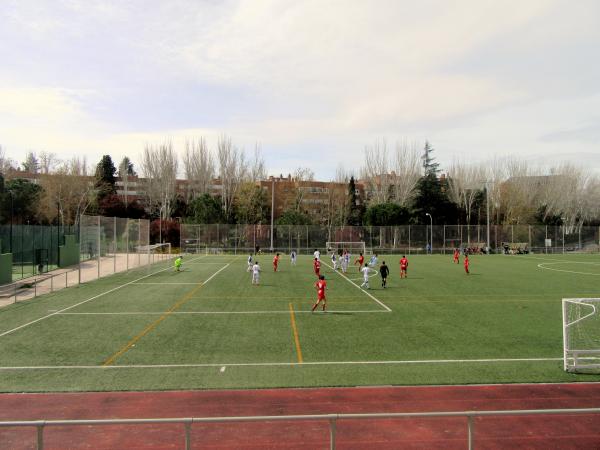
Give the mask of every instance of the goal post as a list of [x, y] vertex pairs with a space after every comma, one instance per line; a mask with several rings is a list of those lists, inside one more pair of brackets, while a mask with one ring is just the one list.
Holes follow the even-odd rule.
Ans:
[[570, 372], [598, 372], [600, 368], [600, 298], [568, 298], [562, 300], [563, 336], [563, 358], [564, 370]]
[[364, 241], [352, 241], [338, 242], [334, 242], [326, 241], [326, 249], [328, 253], [334, 252], [338, 253], [345, 250], [353, 254], [363, 253], [363, 255], [366, 254], [366, 246]]

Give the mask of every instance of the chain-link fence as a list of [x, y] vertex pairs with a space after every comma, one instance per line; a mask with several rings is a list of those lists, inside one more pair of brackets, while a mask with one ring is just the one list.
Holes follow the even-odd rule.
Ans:
[[[193, 253], [247, 253], [262, 249], [288, 253], [292, 250], [311, 255], [315, 248], [325, 249], [326, 242], [364, 242], [368, 251], [381, 254], [392, 253], [418, 254], [430, 251], [436, 253], [451, 253], [455, 248], [468, 249], [475, 253], [484, 252], [488, 241], [488, 228], [484, 225], [467, 226], [463, 225], [410, 225], [391, 227], [348, 226], [340, 227], [276, 225], [271, 235], [271, 227], [266, 225], [181, 224], [181, 246], [182, 252]], [[530, 253], [600, 252], [600, 227], [577, 227], [530, 225], [491, 225], [489, 229], [490, 251], [496, 253]]]
[[74, 226], [16, 225], [17, 224], [0, 226], [1, 253], [12, 253], [12, 279], [17, 280], [53, 270], [59, 266], [59, 247], [65, 243], [65, 235], [77, 235], [78, 228]]
[[150, 225], [148, 220], [93, 216], [82, 216], [76, 236], [65, 236], [54, 261], [63, 267], [41, 274], [34, 272], [20, 281], [0, 287], [0, 306], [31, 298], [60, 289], [132, 269], [150, 267], [155, 263], [168, 260], [172, 257], [169, 244], [149, 245], [149, 233]]

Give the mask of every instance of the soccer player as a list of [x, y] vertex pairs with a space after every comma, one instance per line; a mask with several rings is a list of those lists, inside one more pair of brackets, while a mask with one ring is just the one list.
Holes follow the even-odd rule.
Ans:
[[338, 258], [335, 252], [334, 251], [331, 255], [331, 258], [333, 266], [333, 270], [337, 270], [338, 266]]
[[366, 287], [366, 289], [370, 289], [369, 282], [369, 268], [366, 264], [363, 268], [362, 266], [361, 272], [363, 273], [363, 282], [360, 286], [362, 289], [362, 287]]
[[347, 271], [349, 260], [349, 256], [348, 252], [344, 250], [343, 254], [341, 257], [341, 264], [342, 272], [344, 273], [348, 272]]
[[279, 259], [279, 253], [278, 253], [274, 256], [273, 261], [273, 268], [274, 272], [277, 272], [278, 265]]
[[408, 261], [405, 255], [404, 254], [400, 261], [400, 278], [407, 278], [407, 273]]
[[389, 274], [389, 269], [385, 262], [386, 261], [383, 261], [379, 269], [380, 274], [382, 279], [382, 286], [385, 290], [387, 282], [387, 277]]
[[247, 262], [247, 272], [250, 272], [252, 270], [253, 264], [253, 257], [251, 253], [248, 257]]
[[377, 254], [373, 254], [375, 255], [372, 255], [369, 261], [368, 265], [371, 267], [373, 267], [377, 265], [378, 259]]
[[464, 267], [466, 274], [469, 274], [469, 261], [468, 254], [465, 254], [464, 263]]
[[174, 263], [175, 269], [178, 273], [179, 272], [181, 271], [182, 261], [183, 256], [179, 255], [175, 260]]
[[318, 281], [314, 284], [317, 290], [317, 302], [312, 306], [311, 312], [313, 312], [318, 306], [321, 301], [323, 302], [322, 310], [325, 311], [326, 307], [326, 298], [325, 294], [326, 284], [325, 277], [321, 274]]
[[458, 248], [455, 248], [454, 250], [453, 259], [454, 263], [459, 264], [459, 261], [460, 253]]
[[314, 259], [313, 266], [314, 272], [318, 279], [320, 276], [320, 263], [319, 259], [315, 257]]
[[259, 280], [261, 269], [259, 265], [258, 261], [255, 261], [253, 266], [252, 267], [252, 285], [259, 285]]
[[291, 265], [295, 266], [296, 265], [296, 261], [297, 255], [295, 251], [296, 250], [292, 250], [291, 254], [290, 255], [291, 261]]
[[358, 264], [359, 268], [358, 266], [359, 273], [360, 271], [361, 273], [364, 262], [364, 257], [362, 253], [363, 252], [359, 253], [359, 258], [356, 259], [354, 265]]
[[314, 258], [320, 261], [320, 251], [317, 249], [316, 248], [313, 254]]

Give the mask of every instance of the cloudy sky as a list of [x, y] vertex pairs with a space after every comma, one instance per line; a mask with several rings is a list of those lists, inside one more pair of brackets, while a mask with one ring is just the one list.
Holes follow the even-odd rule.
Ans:
[[600, 170], [600, 1], [582, 0], [357, 1], [180, 0], [174, 1], [58, 1], [0, 0], [0, 144], [9, 156], [21, 162], [25, 151], [51, 151], [63, 158], [84, 154], [94, 163], [107, 152], [116, 160], [127, 154], [136, 162], [145, 144], [171, 139], [181, 153], [186, 139], [204, 136], [213, 148], [220, 134], [228, 134], [236, 145], [250, 152], [259, 141], [270, 173], [286, 173], [301, 165], [312, 168], [319, 179], [331, 179], [339, 163], [352, 170], [361, 165], [365, 146], [379, 139], [432, 143], [443, 166], [454, 160], [477, 161], [511, 154], [547, 164], [568, 159]]

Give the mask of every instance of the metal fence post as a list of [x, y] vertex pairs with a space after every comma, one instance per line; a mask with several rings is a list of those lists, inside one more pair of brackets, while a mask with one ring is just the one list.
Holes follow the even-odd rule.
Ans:
[[129, 219], [126, 219], [126, 247], [125, 251], [126, 257], [126, 270], [130, 269], [129, 268], [129, 223]]
[[411, 252], [411, 226], [409, 223], [408, 228], [408, 253], [410, 256]]
[[113, 267], [113, 273], [117, 272], [116, 264], [117, 252], [117, 230], [116, 232], [117, 224], [117, 220], [116, 216], [114, 217], [113, 218]]
[[51, 275], [50, 280], [51, 294], [53, 291], [53, 281], [54, 275]]
[[185, 450], [191, 450], [191, 422], [187, 422], [184, 424], [185, 428]]
[[473, 449], [473, 434], [474, 430], [473, 417], [472, 415], [468, 415], [468, 449], [471, 450]]
[[100, 276], [100, 272], [101, 256], [101, 237], [100, 232], [101, 234], [100, 227], [100, 216], [97, 216], [97, 225], [98, 229], [97, 236], [97, 248], [98, 258], [97, 277], [99, 280]]
[[41, 424], [36, 426], [37, 432], [37, 450], [43, 450], [44, 448], [43, 434], [44, 426], [45, 425]]
[[34, 286], [34, 298], [38, 297], [37, 296], [37, 278], [34, 278], [33, 282]]
[[336, 419], [335, 417], [330, 419], [330, 450], [335, 450], [336, 446]]

